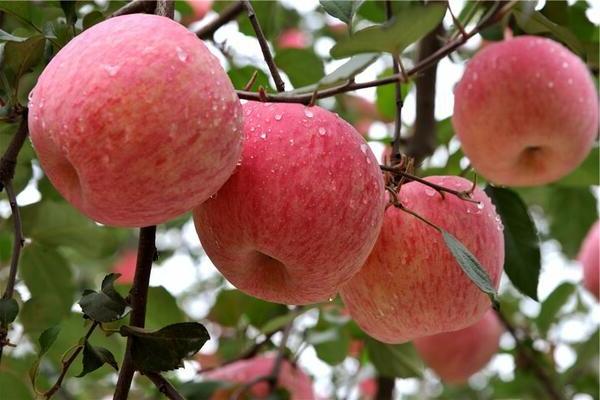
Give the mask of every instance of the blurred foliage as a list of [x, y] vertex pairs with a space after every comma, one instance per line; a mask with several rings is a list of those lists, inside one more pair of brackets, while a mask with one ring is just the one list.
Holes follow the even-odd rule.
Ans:
[[[182, 291], [159, 285], [150, 288], [146, 332], [127, 331], [121, 310], [84, 342], [83, 355], [67, 373], [61, 399], [100, 399], [112, 394], [115, 370], [102, 364], [121, 364], [126, 340], [113, 332], [125, 329], [127, 335], [141, 337], [142, 355], [165, 338], [157, 332], [170, 326], [181, 338], [168, 337], [168, 351], [155, 369], [169, 369], [178, 365], [178, 357], [200, 347], [207, 338], [195, 322], [199, 321], [209, 329], [210, 348], [195, 356], [193, 368], [207, 368], [255, 350], [262, 352], [276, 349], [277, 340], [268, 339], [295, 319], [300, 326], [294, 333], [288, 349], [291, 357], [310, 352], [331, 369], [330, 398], [358, 398], [357, 383], [378, 374], [417, 382], [418, 390], [401, 398], [482, 399], [510, 398], [539, 399], [548, 396], [507, 335], [498, 355], [514, 365], [502, 371], [489, 369], [472, 378], [470, 385], [444, 386], [426, 370], [410, 344], [388, 345], [368, 338], [349, 317], [339, 301], [298, 309], [257, 300], [229, 287], [221, 276], [202, 271], [202, 279], [182, 282]], [[135, 245], [135, 231], [105, 227], [88, 220], [66, 202], [41, 173], [32, 146], [27, 142], [19, 155], [14, 185], [18, 192], [28, 191], [31, 203], [21, 208], [26, 244], [22, 255], [16, 296], [20, 309], [11, 337], [18, 348], [5, 350], [0, 367], [0, 398], [15, 400], [35, 398], [27, 373], [37, 365], [37, 389], [47, 390], [58, 377], [65, 352], [79, 342], [93, 322], [83, 318], [78, 302], [93, 287], [98, 298], [118, 299], [126, 294], [130, 285], [118, 281], [108, 292], [97, 288], [124, 251]], [[515, 190], [493, 188], [493, 198], [506, 228], [508, 281], [500, 294], [501, 309], [508, 319], [534, 339], [525, 343], [569, 398], [580, 392], [598, 400], [598, 321], [590, 316], [599, 307], [576, 281], [561, 282], [537, 305], [514, 289], [536, 299], [540, 265], [540, 248], [551, 247], [563, 263], [572, 261], [589, 227], [598, 217], [597, 199], [590, 188], [599, 184], [599, 155], [597, 146], [577, 170], [553, 185]], [[404, 65], [415, 64], [414, 43], [441, 20], [445, 7], [405, 1], [392, 3], [396, 19], [387, 24], [383, 1], [368, 0], [363, 2], [325, 1], [306, 15], [275, 1], [254, 1], [253, 5], [265, 35], [274, 45], [280, 32], [292, 26], [309, 32], [313, 44], [306, 49], [278, 49], [274, 59], [293, 87], [309, 93], [316, 88], [341, 84], [375, 62], [379, 77], [391, 75], [391, 59], [384, 54], [355, 55], [344, 67], [329, 68], [332, 56], [343, 57], [365, 52], [401, 51]], [[4, 151], [17, 127], [9, 112], [16, 105], [26, 106], [28, 94], [46, 64], [73, 37], [106, 18], [126, 2], [60, 1], [0, 1], [0, 107], [0, 151]], [[534, 2], [522, 2], [512, 13], [481, 34], [487, 40], [501, 40], [507, 27], [516, 35], [525, 33], [548, 36], [565, 44], [580, 55], [595, 74], [598, 70], [599, 29], [585, 15], [590, 3], [580, 0], [574, 3], [555, 0], [536, 10]], [[393, 86], [377, 87], [371, 110], [363, 110], [343, 94], [323, 103], [354, 124], [361, 120], [383, 123], [386, 134], [376, 140], [389, 144], [395, 110]], [[191, 220], [188, 214], [159, 228], [157, 271], [185, 256], [198, 266], [205, 257], [197, 244], [185, 241]], [[437, 121], [437, 152], [421, 166], [420, 175], [459, 175], [468, 164], [454, 135], [450, 118]], [[237, 89], [243, 89], [256, 71], [256, 79], [250, 90], [273, 89], [262, 60], [240, 56], [220, 42], [216, 47], [225, 50], [229, 76]], [[5, 194], [0, 194], [0, 288], [5, 288], [13, 236]], [[172, 373], [167, 375], [188, 399], [205, 399], [224, 384]], [[488, 2], [467, 2], [462, 10], [452, 10], [464, 26], [474, 23], [488, 11]], [[145, 379], [137, 379], [131, 398], [160, 398], [158, 390]], [[184, 1], [176, 1], [177, 16], [183, 21], [193, 22], [192, 8]], [[247, 17], [236, 18], [240, 33], [255, 36]], [[562, 336], [567, 326], [581, 326], [582, 320], [586, 329], [568, 340]], [[463, 64], [475, 49], [460, 49], [450, 60]], [[575, 355], [567, 367], [557, 364], [558, 350]], [[402, 84], [403, 97], [414, 96], [413, 83]], [[231, 5], [233, 1], [216, 1], [212, 10], [218, 12]], [[285, 391], [276, 393], [273, 398], [287, 398]], [[456, 26], [448, 26], [449, 35], [456, 33]], [[351, 26], [339, 30], [340, 21]], [[81, 371], [89, 375], [75, 380]], [[264, 340], [260, 350], [253, 347]]]

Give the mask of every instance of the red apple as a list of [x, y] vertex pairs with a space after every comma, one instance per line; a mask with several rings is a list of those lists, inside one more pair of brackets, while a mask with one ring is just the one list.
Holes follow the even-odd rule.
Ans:
[[[402, 343], [418, 337], [464, 328], [477, 321], [490, 306], [490, 301], [465, 274], [445, 244], [440, 233], [415, 217], [395, 207], [389, 207], [386, 211], [383, 226], [377, 242], [364, 266], [340, 291], [342, 298], [354, 320], [365, 332], [381, 341], [391, 343]], [[447, 193], [443, 199], [434, 189], [417, 182], [402, 185], [399, 198], [403, 205], [452, 234], [474, 254], [487, 272], [496, 288], [500, 279], [504, 258], [504, 243], [502, 229], [494, 207], [487, 195], [477, 187], [471, 196], [481, 204], [467, 202]], [[472, 184], [467, 179], [453, 177], [427, 177], [427, 181], [460, 191], [470, 190]]]
[[89, 217], [104, 224], [133, 227], [162, 223], [191, 209], [213, 195], [232, 173], [241, 154], [241, 106], [229, 78], [203, 42], [181, 25], [165, 17], [141, 14], [134, 14], [109, 19], [86, 30], [64, 46], [43, 71], [33, 91], [29, 105], [29, 125], [32, 141], [44, 171], [57, 189], [68, 201]]
[[279, 48], [283, 49], [288, 48], [302, 49], [309, 46], [310, 42], [308, 35], [304, 32], [298, 29], [294, 28], [290, 28], [282, 32], [279, 37], [277, 43]]
[[458, 384], [466, 382], [470, 376], [485, 367], [492, 357], [498, 350], [500, 337], [503, 332], [503, 328], [494, 311], [489, 309], [480, 320], [468, 327], [457, 331], [441, 333], [436, 335], [415, 339], [413, 343], [417, 351], [423, 360], [444, 382]]
[[122, 254], [118, 261], [113, 268], [113, 272], [121, 274], [121, 275], [118, 279], [118, 283], [129, 284], [133, 283], [136, 268], [137, 256], [137, 250], [129, 250]]
[[187, 4], [188, 3], [192, 9], [194, 13], [194, 17], [198, 20], [202, 19], [212, 8], [213, 0], [187, 0]]
[[241, 165], [214, 197], [194, 210], [194, 220], [203, 248], [215, 265], [234, 286], [248, 294], [272, 302], [290, 304], [306, 304], [324, 301], [334, 297], [339, 286], [349, 280], [361, 267], [373, 246], [382, 223], [385, 200], [383, 178], [376, 160], [365, 141], [353, 127], [333, 113], [319, 107], [308, 107], [298, 104], [248, 102], [243, 105], [245, 118], [244, 127], [245, 140]]
[[549, 39], [530, 36], [522, 36], [490, 45], [476, 54], [467, 66], [463, 78], [456, 87], [453, 124], [464, 151], [475, 169], [489, 180], [499, 184], [515, 186], [540, 185], [555, 181], [569, 173], [581, 163], [589, 152], [598, 133], [598, 98], [593, 80], [585, 64], [574, 54], [560, 44]]
[[[209, 372], [202, 375], [208, 380], [212, 380], [243, 384], [250, 382], [254, 379], [271, 374], [275, 359], [275, 355], [262, 355], [251, 359], [238, 361]], [[278, 386], [287, 390], [290, 395], [290, 400], [315, 400], [315, 395], [312, 386], [312, 382], [308, 375], [299, 368], [288, 361], [284, 359], [282, 365], [278, 379]], [[263, 381], [253, 386], [248, 392], [253, 396], [262, 399], [269, 395], [269, 387], [267, 382]], [[219, 398], [220, 394], [218, 390], [211, 398]]]
[[363, 380], [359, 384], [359, 388], [361, 396], [361, 400], [371, 400], [375, 399], [377, 392], [378, 388], [378, 384], [375, 378], [368, 378]]
[[599, 276], [600, 272], [600, 221], [597, 221], [591, 228], [583, 242], [577, 258], [582, 265], [583, 269], [583, 283], [585, 288], [595, 295], [597, 299], [600, 298], [600, 280]]

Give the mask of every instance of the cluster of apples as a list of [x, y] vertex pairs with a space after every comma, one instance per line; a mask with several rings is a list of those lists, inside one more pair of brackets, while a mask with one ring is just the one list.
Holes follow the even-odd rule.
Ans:
[[[240, 290], [267, 301], [296, 305], [328, 301], [339, 292], [352, 317], [366, 333], [384, 342], [397, 343], [468, 328], [479, 322], [490, 308], [489, 299], [462, 273], [438, 232], [395, 207], [388, 208], [383, 176], [369, 146], [350, 124], [325, 109], [297, 104], [240, 102], [226, 73], [199, 38], [172, 20], [158, 16], [137, 14], [109, 19], [79, 34], [53, 58], [41, 75], [30, 99], [29, 128], [42, 168], [59, 192], [80, 211], [99, 223], [136, 228], [162, 223], [191, 210], [204, 250], [223, 275]], [[597, 95], [585, 65], [564, 47], [546, 38], [520, 37], [487, 47], [473, 58], [456, 90], [454, 124], [465, 153], [478, 171], [493, 182], [508, 185], [533, 185], [554, 181], [574, 169], [589, 152], [598, 131]], [[501, 221], [487, 195], [477, 187], [471, 194], [477, 205], [451, 196], [442, 197], [430, 187], [414, 182], [403, 185], [398, 197], [403, 205], [453, 234], [476, 256], [497, 288], [504, 263], [504, 245]], [[472, 183], [460, 177], [427, 177], [428, 182], [467, 192]], [[422, 351], [425, 356], [433, 339], [423, 339]]]

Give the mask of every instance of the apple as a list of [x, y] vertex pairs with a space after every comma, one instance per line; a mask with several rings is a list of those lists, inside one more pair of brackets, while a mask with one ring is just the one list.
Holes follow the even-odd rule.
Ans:
[[598, 134], [598, 98], [593, 80], [584, 63], [574, 54], [560, 44], [549, 39], [531, 36], [520, 36], [515, 38], [489, 45], [472, 58], [455, 90], [454, 112], [452, 122], [465, 154], [476, 170], [489, 180], [497, 184], [516, 186], [541, 185], [558, 180], [576, 168], [588, 154]]
[[595, 295], [597, 299], [600, 298], [600, 280], [599, 276], [600, 272], [600, 221], [597, 221], [590, 229], [583, 242], [577, 257], [578, 261], [582, 264], [583, 270], [583, 283], [585, 288]]
[[310, 42], [309, 38], [306, 33], [298, 29], [294, 28], [290, 28], [282, 32], [278, 38], [277, 44], [280, 49], [290, 48], [297, 49], [302, 49], [308, 47]]
[[194, 210], [195, 226], [205, 252], [220, 271], [235, 287], [248, 294], [270, 302], [289, 304], [309, 304], [335, 298], [338, 287], [350, 279], [361, 267], [374, 244], [381, 226], [386, 201], [383, 178], [376, 159], [363, 139], [352, 126], [334, 114], [318, 106], [308, 107], [298, 104], [246, 102], [243, 106], [245, 140], [241, 165], [215, 196]]
[[187, 2], [193, 10], [194, 16], [197, 20], [202, 19], [212, 8], [213, 0], [187, 0]]
[[118, 279], [118, 283], [129, 284], [133, 283], [136, 268], [137, 258], [137, 250], [128, 250], [120, 256], [118, 261], [113, 267], [113, 272], [121, 274], [121, 275]]
[[360, 398], [363, 400], [371, 400], [375, 399], [377, 394], [378, 388], [378, 384], [375, 378], [370, 377], [361, 381], [359, 384], [359, 389], [361, 396]]
[[239, 100], [227, 75], [202, 41], [181, 25], [165, 17], [141, 14], [134, 14], [108, 19], [82, 32], [60, 50], [43, 71], [30, 97], [28, 119], [31, 138], [43, 170], [58, 191], [73, 205], [89, 217], [104, 224], [128, 227], [149, 226], [167, 221], [193, 208], [215, 193], [232, 173], [241, 155], [242, 139], [242, 112]]
[[[255, 379], [263, 376], [267, 376], [271, 373], [275, 359], [275, 355], [270, 354], [268, 355], [260, 355], [250, 359], [244, 360], [240, 360], [203, 374], [205, 379], [213, 381], [221, 381], [242, 384], [248, 383]], [[288, 360], [283, 359], [282, 364], [278, 378], [278, 382], [277, 386], [287, 390], [290, 395], [290, 400], [315, 400], [315, 395], [312, 386], [312, 382], [309, 376], [298, 367], [291, 364]], [[269, 387], [266, 380], [256, 384], [249, 389], [248, 393], [257, 398], [263, 399], [269, 395]], [[214, 393], [212, 398], [229, 398], [222, 395], [227, 389], [221, 389]]]
[[[464, 328], [477, 321], [490, 306], [490, 300], [465, 274], [445, 244], [441, 234], [417, 218], [395, 207], [390, 207], [385, 211], [384, 223], [377, 241], [363, 268], [340, 290], [340, 294], [352, 317], [367, 334], [385, 343], [401, 343], [420, 337]], [[481, 189], [475, 187], [472, 198], [480, 204], [468, 202], [446, 193], [443, 197], [433, 189], [417, 181], [402, 185], [398, 198], [403, 205], [454, 236], [474, 254], [488, 274], [493, 284], [497, 288], [503, 268], [504, 256], [504, 240], [500, 220], [491, 201]], [[443, 177], [425, 177], [429, 182], [460, 191], [468, 191], [473, 184], [465, 179], [453, 176]]]
[[458, 384], [465, 383], [469, 377], [483, 368], [498, 351], [500, 337], [504, 330], [494, 311], [489, 309], [479, 321], [466, 328], [451, 332], [446, 332], [421, 338], [415, 339], [413, 343], [418, 353], [425, 363], [446, 383]]

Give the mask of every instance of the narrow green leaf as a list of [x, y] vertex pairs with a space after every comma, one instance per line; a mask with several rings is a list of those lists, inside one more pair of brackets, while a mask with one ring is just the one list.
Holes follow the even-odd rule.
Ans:
[[445, 4], [437, 2], [426, 5], [415, 5], [394, 16], [392, 20], [383, 24], [366, 28], [356, 32], [353, 36], [340, 40], [330, 51], [333, 58], [342, 58], [362, 53], [385, 52], [399, 55], [406, 47], [422, 38], [426, 34], [435, 28], [443, 18], [446, 10]]
[[553, 22], [538, 11], [534, 11], [530, 13], [516, 6], [513, 10], [518, 26], [529, 34], [535, 34], [548, 33], [552, 34], [555, 38], [564, 43], [574, 52], [580, 55], [584, 53], [584, 49], [578, 38], [570, 31], [566, 28]]
[[99, 11], [95, 10], [85, 15], [82, 22], [83, 30], [85, 30], [95, 25], [100, 22], [104, 21], [104, 15]]
[[320, 4], [327, 13], [332, 16], [339, 19], [348, 25], [352, 25], [352, 21], [357, 9], [359, 8], [363, 1], [351, 0], [319, 0]]
[[73, 25], [77, 22], [76, 4], [77, 6], [76, 1], [70, 0], [61, 0], [60, 5], [65, 15], [66, 20], [68, 24]]
[[504, 226], [505, 260], [504, 269], [513, 284], [519, 291], [537, 301], [537, 290], [541, 265], [541, 260], [538, 236], [534, 223], [528, 213], [526, 205], [517, 193], [511, 190], [488, 185], [485, 189], [486, 194], [490, 197], [495, 206]]
[[118, 370], [118, 365], [112, 353], [107, 348], [92, 346], [87, 340], [84, 344], [82, 366], [82, 371], [75, 377], [82, 377], [96, 370], [105, 364], [109, 365], [116, 370]]
[[26, 40], [28, 38], [24, 37], [15, 36], [5, 31], [0, 29], [0, 41], [7, 41], [22, 42]]
[[19, 306], [16, 300], [12, 298], [7, 299], [0, 299], [0, 326], [5, 326], [13, 322], [16, 318], [18, 314], [19, 310]]
[[539, 314], [536, 319], [536, 324], [543, 335], [545, 336], [550, 327], [556, 320], [558, 313], [574, 292], [576, 288], [574, 284], [567, 282], [560, 285], [544, 300]]
[[38, 358], [41, 358], [50, 348], [53, 345], [57, 338], [61, 329], [59, 325], [55, 325], [43, 331], [39, 336], [38, 340], [40, 347], [38, 354]]
[[131, 352], [134, 365], [137, 370], [144, 372], [160, 372], [183, 367], [183, 360], [199, 351], [210, 338], [207, 330], [202, 324], [191, 322], [186, 322], [170, 325], [154, 332], [149, 332], [142, 329], [123, 325], [119, 330], [122, 336], [129, 337], [132, 341]]
[[465, 273], [480, 290], [488, 295], [494, 307], [497, 308], [498, 304], [497, 293], [487, 273], [473, 254], [459, 241], [452, 235], [445, 230], [441, 229], [442, 236], [446, 244], [462, 269]]
[[393, 345], [382, 343], [371, 338], [366, 339], [366, 346], [370, 360], [373, 364], [380, 375], [391, 378], [397, 378], [422, 377], [423, 366], [413, 347], [410, 343], [397, 345]]
[[111, 273], [104, 278], [100, 292], [96, 292], [92, 290], [85, 290], [79, 303], [84, 313], [91, 319], [98, 322], [109, 322], [117, 320], [123, 317], [127, 308], [127, 304], [123, 297], [114, 289], [114, 283], [120, 275]]

